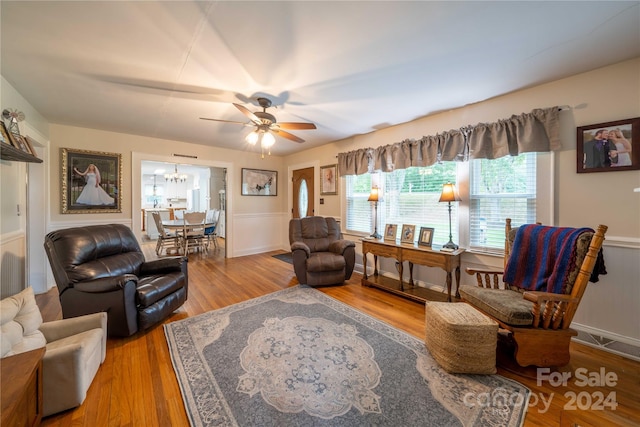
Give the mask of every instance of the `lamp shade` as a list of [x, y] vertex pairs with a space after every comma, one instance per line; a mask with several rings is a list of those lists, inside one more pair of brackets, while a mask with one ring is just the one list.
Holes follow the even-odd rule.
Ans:
[[376, 202], [379, 201], [379, 191], [378, 187], [372, 187], [371, 190], [370, 197], [369, 195], [368, 201], [372, 202]]
[[450, 183], [443, 184], [442, 192], [440, 197], [439, 202], [447, 202], [460, 201], [461, 199], [454, 184]]

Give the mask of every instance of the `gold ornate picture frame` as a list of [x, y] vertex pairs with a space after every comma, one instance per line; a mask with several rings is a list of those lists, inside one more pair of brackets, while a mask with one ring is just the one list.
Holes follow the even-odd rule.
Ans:
[[61, 148], [61, 213], [66, 214], [109, 213], [122, 213], [122, 156], [118, 153], [99, 152]]

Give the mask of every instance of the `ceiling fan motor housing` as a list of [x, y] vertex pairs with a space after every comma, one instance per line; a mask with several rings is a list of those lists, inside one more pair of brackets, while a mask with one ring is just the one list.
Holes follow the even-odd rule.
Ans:
[[257, 112], [253, 113], [265, 124], [268, 125], [275, 123], [276, 123], [276, 119], [273, 115], [266, 112]]

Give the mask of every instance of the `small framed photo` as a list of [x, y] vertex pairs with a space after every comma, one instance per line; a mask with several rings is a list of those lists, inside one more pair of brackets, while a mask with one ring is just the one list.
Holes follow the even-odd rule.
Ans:
[[0, 142], [13, 146], [13, 144], [9, 135], [9, 133], [4, 123], [0, 119]]
[[403, 224], [402, 228], [401, 237], [401, 242], [404, 243], [414, 243], [415, 225], [411, 225]]
[[640, 169], [640, 117], [622, 120], [577, 127], [577, 173], [610, 172]]
[[277, 171], [242, 168], [241, 196], [277, 196]]
[[418, 244], [421, 246], [431, 247], [433, 238], [434, 228], [425, 227], [421, 227], [418, 240]]
[[395, 241], [396, 240], [397, 230], [397, 224], [386, 224], [384, 236], [384, 240], [391, 240]]
[[31, 155], [35, 154], [31, 151], [31, 150], [28, 143], [25, 138], [24, 136], [18, 134], [10, 133], [9, 135], [14, 146], [24, 152]]
[[320, 195], [337, 195], [337, 164], [332, 164], [334, 165], [320, 166], [321, 182], [321, 188]]

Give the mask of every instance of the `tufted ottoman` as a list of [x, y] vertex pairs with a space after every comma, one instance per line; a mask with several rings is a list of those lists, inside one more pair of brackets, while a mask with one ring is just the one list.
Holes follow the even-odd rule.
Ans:
[[468, 304], [464, 303], [430, 302], [425, 303], [426, 346], [435, 360], [449, 373], [488, 374], [496, 374], [496, 352], [498, 328], [498, 323], [491, 319]]

